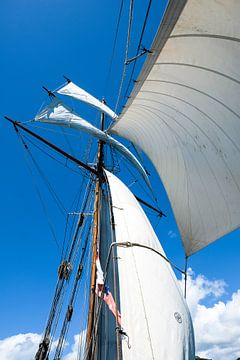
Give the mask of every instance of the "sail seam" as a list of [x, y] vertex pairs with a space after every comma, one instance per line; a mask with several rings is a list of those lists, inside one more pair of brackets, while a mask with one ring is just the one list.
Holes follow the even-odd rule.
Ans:
[[213, 96], [205, 92], [191, 86], [184, 84], [176, 82], [164, 80], [161, 80], [147, 79], [146, 82], [153, 82], [170, 84], [176, 86], [180, 86], [199, 93], [209, 98], [218, 103], [224, 107], [232, 113], [237, 117], [240, 118], [240, 115], [237, 113], [230, 107], [224, 103]]
[[152, 359], [154, 360], [155, 359], [154, 355], [152, 342], [151, 337], [148, 320], [147, 317], [145, 304], [142, 289], [140, 279], [138, 271], [135, 257], [133, 249], [132, 250], [131, 252], [133, 260], [135, 269], [138, 282], [140, 293], [142, 301], [142, 303], [144, 314], [145, 320], [146, 322], [148, 335], [150, 347], [152, 355]]
[[[239, 152], [240, 150], [240, 148], [236, 143], [226, 132], [223, 127], [222, 127], [211, 117], [205, 112], [196, 106], [192, 103], [181, 98], [167, 93], [155, 91], [147, 90], [142, 90], [141, 93], [144, 93], [149, 94], [147, 93], [153, 94], [160, 95], [175, 99], [188, 105], [192, 107], [203, 115], [211, 121], [215, 126], [221, 130], [221, 131], [229, 140], [235, 147]], [[139, 98], [138, 100], [140, 100]], [[152, 101], [151, 99], [150, 101]]]
[[225, 36], [214, 34], [196, 34], [192, 33], [194, 34], [180, 34], [169, 36], [169, 39], [178, 38], [196, 37], [207, 38], [211, 38], [223, 40], [238, 42], [240, 42], [240, 39], [238, 38], [233, 37]]
[[[169, 129], [171, 131], [175, 134], [177, 141], [181, 143], [183, 147], [184, 146], [183, 142], [178, 133], [159, 115], [152, 110], [157, 110], [155, 109], [149, 108], [151, 109], [145, 109], [145, 111], [150, 113], [154, 115], [162, 121]], [[193, 157], [191, 152], [190, 151], [186, 149], [187, 150], [189, 155], [198, 174], [202, 187], [205, 188], [205, 193], [208, 194], [209, 192], [209, 190], [207, 186], [204, 182], [202, 178], [202, 174], [200, 173], [196, 162]], [[210, 201], [211, 197], [208, 195], [209, 203], [211, 207], [212, 211], [211, 212], [214, 218], [215, 224], [218, 231], [219, 233], [219, 228], [214, 211], [214, 204]], [[183, 156], [185, 168], [186, 168], [186, 172], [184, 173], [188, 174], [187, 167], [184, 156]], [[186, 248], [187, 255], [191, 255], [191, 250], [193, 249], [188, 249]], [[218, 184], [217, 180], [214, 174], [212, 174], [216, 180], [217, 185]], [[222, 190], [219, 186], [219, 190], [222, 194]], [[180, 149], [183, 154], [183, 150], [181, 146]], [[190, 228], [191, 234], [192, 237], [192, 228]], [[188, 241], [190, 237], [191, 236], [188, 236]], [[189, 191], [188, 193], [188, 198], [189, 196]], [[211, 170], [210, 166], [209, 169]], [[200, 212], [199, 215], [201, 215]]]
[[238, 84], [240, 84], [240, 81], [226, 74], [216, 70], [202, 66], [198, 65], [191, 64], [178, 62], [156, 62], [154, 66], [159, 66], [163, 65], [172, 66], [177, 66], [188, 67], [205, 71], [210, 72], [223, 77], [227, 79], [237, 83]]
[[[214, 178], [221, 194], [224, 200], [226, 208], [228, 211], [229, 220], [232, 226], [232, 220], [230, 215], [230, 211], [226, 197], [219, 182], [218, 178], [210, 164], [207, 156], [204, 155], [204, 152], [202, 152], [202, 156], [208, 166], [210, 172]], [[179, 127], [183, 129], [192, 140], [195, 144], [196, 146], [200, 146], [196, 140], [187, 129], [187, 128], [180, 123], [176, 118], [162, 111], [152, 107], [140, 104], [141, 107], [144, 108], [149, 111], [154, 110], [158, 111], [158, 112], [163, 114], [171, 119], [176, 123], [177, 123]], [[240, 189], [236, 179], [232, 171], [228, 165], [228, 164], [224, 159], [224, 157], [220, 157], [221, 161], [223, 162], [238, 190], [240, 193]], [[194, 121], [186, 116], [190, 121], [190, 122], [196, 126], [203, 135], [207, 138], [210, 143], [215, 149], [217, 151], [218, 149], [214, 142], [213, 143], [210, 138], [198, 125], [194, 123]], [[195, 165], [197, 170], [197, 164], [193, 161]], [[163, 121], [164, 121], [160, 116], [158, 117]], [[193, 158], [189, 152], [189, 154], [192, 158], [193, 160]], [[187, 170], [185, 174], [188, 174]]]

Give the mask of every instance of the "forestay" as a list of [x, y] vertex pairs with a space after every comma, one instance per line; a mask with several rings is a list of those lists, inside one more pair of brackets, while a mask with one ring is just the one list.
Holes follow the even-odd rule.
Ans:
[[63, 126], [77, 129], [96, 137], [106, 143], [111, 145], [115, 148], [121, 153], [133, 164], [143, 177], [149, 186], [149, 181], [146, 173], [144, 169], [140, 163], [134, 155], [123, 145], [118, 141], [113, 138], [104, 132], [100, 130], [87, 121], [81, 118], [78, 114], [74, 112], [59, 99], [55, 96], [53, 100], [46, 108], [36, 115], [35, 120], [36, 121], [44, 122]]
[[150, 158], [159, 173], [171, 203], [187, 255], [192, 254], [224, 235], [239, 227], [240, 223], [240, 71], [240, 28], [239, 23], [240, 1], [232, 0], [191, 0], [187, 1], [170, 1], [163, 20], [153, 45], [152, 50], [123, 113], [110, 131], [127, 138], [142, 148]]
[[[123, 360], [129, 360], [161, 359], [188, 360], [195, 359], [193, 330], [190, 315], [175, 276], [169, 264], [159, 255], [148, 249], [140, 247], [117, 247], [118, 270], [119, 276], [119, 290], [121, 321], [121, 325], [129, 337], [129, 344], [123, 340], [122, 344]], [[133, 195], [122, 182], [110, 173], [106, 172], [111, 194], [115, 228], [116, 243], [129, 242], [149, 246], [162, 254], [165, 254], [152, 227], [141, 207]]]
[[112, 111], [108, 106], [94, 97], [83, 89], [76, 85], [72, 82], [70, 81], [69, 83], [57, 90], [57, 93], [64, 95], [69, 96], [73, 98], [86, 103], [94, 107], [108, 115], [112, 118], [115, 119], [117, 118], [117, 114]]

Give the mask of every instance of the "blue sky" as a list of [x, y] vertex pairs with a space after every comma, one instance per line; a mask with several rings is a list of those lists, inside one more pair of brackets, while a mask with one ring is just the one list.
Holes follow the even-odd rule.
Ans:
[[[42, 89], [42, 84], [53, 90], [64, 82], [62, 75], [65, 74], [82, 87], [100, 99], [105, 96], [108, 104], [114, 108], [116, 101], [124, 61], [127, 24], [128, 2], [124, 2], [123, 14], [109, 83], [107, 81], [117, 18], [121, 1], [101, 1], [55, 0], [51, 1], [43, 0], [36, 1], [26, 0], [2, 0], [0, 7], [0, 37], [1, 55], [0, 59], [1, 79], [0, 113], [21, 121], [30, 120], [48, 99]], [[0, 339], [21, 333], [42, 333], [56, 278], [56, 270], [59, 259], [59, 252], [53, 240], [25, 162], [23, 152], [12, 126], [2, 118], [0, 122], [1, 174], [0, 182], [1, 202], [0, 213], [1, 225], [0, 229], [1, 243], [0, 259], [2, 270], [0, 274], [1, 293], [0, 300], [1, 318]], [[196, 254], [190, 259], [189, 264], [196, 274], [203, 273], [209, 280], [222, 279], [228, 284], [221, 299], [226, 302], [239, 287], [239, 231], [236, 231]], [[154, 187], [160, 187], [162, 193], [159, 203], [168, 216], [160, 221], [156, 230], [168, 256], [181, 267], [185, 264], [181, 243], [166, 195], [150, 163], [145, 163], [152, 174]], [[81, 178], [51, 164], [48, 159], [44, 164], [43, 157], [39, 156], [39, 161], [63, 198], [65, 205], [69, 206], [79, 185]], [[135, 4], [133, 23], [133, 33], [129, 55], [134, 57], [148, 1], [138, 0]], [[150, 44], [166, 2], [154, 0], [143, 41], [147, 48]], [[50, 210], [56, 231], [60, 239], [64, 226], [64, 221], [51, 205]], [[75, 151], [82, 155], [86, 139], [77, 135], [72, 141]], [[95, 124], [97, 114], [83, 107], [78, 108], [88, 120]], [[66, 146], [61, 135], [42, 131], [50, 140]], [[131, 175], [122, 175], [127, 184], [131, 182]], [[212, 299], [206, 298], [204, 303], [210, 306]], [[138, 69], [143, 60], [138, 60]], [[157, 218], [152, 218], [155, 225]], [[126, 101], [122, 98], [121, 105]]]

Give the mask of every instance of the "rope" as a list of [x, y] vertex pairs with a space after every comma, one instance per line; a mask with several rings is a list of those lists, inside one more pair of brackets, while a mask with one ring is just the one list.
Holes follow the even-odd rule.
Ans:
[[[71, 271], [69, 274], [69, 278], [64, 278], [58, 279], [53, 300], [52, 303], [49, 317], [48, 318], [47, 325], [44, 333], [43, 338], [44, 339], [48, 338], [50, 340], [50, 344], [48, 349], [48, 353], [50, 352], [50, 348], [52, 344], [53, 339], [59, 320], [66, 292], [66, 288], [69, 284], [69, 280], [71, 275]], [[78, 224], [76, 230], [71, 247], [69, 251], [68, 260], [67, 260], [70, 264], [71, 258], [75, 256], [74, 260], [72, 262], [72, 269], [76, 268], [75, 267], [76, 253], [78, 253], [80, 240], [78, 240], [82, 232], [83, 227], [78, 235], [79, 227]], [[77, 247], [75, 245], [77, 241]]]
[[[127, 248], [136, 246], [138, 247], [142, 247], [151, 251], [152, 251], [160, 256], [174, 268], [178, 271], [183, 274], [185, 274], [185, 271], [184, 271], [179, 268], [174, 264], [165, 256], [161, 253], [155, 249], [141, 244], [136, 243], [124, 242], [119, 243], [115, 242], [112, 242], [109, 248], [108, 254], [107, 256], [106, 265], [104, 271], [104, 276], [103, 289], [105, 286], [106, 280], [108, 273], [108, 269], [112, 252], [114, 246], [119, 246]], [[91, 347], [93, 340], [95, 345], [96, 341], [96, 337], [97, 333], [96, 332], [99, 320], [100, 314], [101, 309], [103, 301], [103, 291], [97, 308], [96, 315], [90, 340], [88, 349], [86, 354], [85, 355], [84, 360], [88, 359], [89, 351]]]
[[39, 198], [41, 204], [48, 224], [53, 238], [55, 243], [60, 251], [61, 251], [61, 248], [57, 240], [57, 237], [55, 233], [54, 227], [48, 214], [46, 205], [39, 189], [32, 170], [29, 163], [28, 164], [27, 158], [25, 155], [26, 154], [30, 155], [28, 151], [27, 152], [28, 148], [22, 137], [21, 137], [19, 132], [17, 132], [17, 134], [20, 140], [23, 150], [27, 151], [25, 153], [24, 151], [24, 159], [25, 157], [27, 167], [32, 177], [33, 184], [36, 192]]
[[[90, 277], [91, 271], [90, 273], [91, 265], [90, 267], [91, 259], [91, 246], [88, 247], [88, 252], [87, 257], [85, 260], [84, 269], [86, 269], [86, 274], [85, 278], [89, 280], [87, 281], [86, 279], [85, 284], [84, 290], [83, 303], [82, 308], [84, 313], [88, 315], [88, 302], [89, 296], [90, 281]], [[79, 344], [78, 350], [78, 354], [77, 359], [79, 360], [83, 358], [82, 353], [80, 352], [85, 351], [86, 340], [86, 336], [87, 334], [85, 331], [85, 336], [81, 336], [81, 340]], [[86, 315], [84, 324], [83, 329], [87, 329], [87, 322], [88, 316], [87, 317]], [[91, 227], [91, 231], [90, 238], [92, 238], [93, 234], [93, 218], [92, 220]]]
[[[47, 322], [47, 325], [43, 337], [43, 341], [47, 339], [49, 340], [48, 354], [50, 352], [50, 348], [52, 344], [53, 339], [59, 320], [63, 304], [67, 286], [68, 286], [71, 274], [71, 270], [67, 277], [58, 278], [52, 303], [51, 308]], [[67, 262], [70, 263], [73, 270], [75, 267], [76, 254], [78, 253], [81, 236], [84, 227], [80, 227], [80, 219], [79, 219], [71, 245], [69, 248], [69, 252], [67, 257]], [[92, 197], [86, 194], [86, 200], [83, 205], [83, 210], [89, 206], [92, 201]], [[89, 187], [89, 189], [91, 185], [91, 181]]]
[[67, 235], [68, 223], [69, 219], [69, 215], [67, 213], [67, 217], [65, 226], [64, 235], [61, 254], [60, 260], [60, 264], [61, 263], [63, 259], [63, 255], [66, 239]]
[[[149, 0], [149, 2], [145, 18], [141, 33], [139, 42], [135, 57], [136, 56], [137, 56], [139, 52], [141, 45], [145, 30], [147, 21], [149, 14], [152, 2], [152, 0]], [[131, 73], [126, 90], [124, 96], [125, 97], [126, 97], [130, 86], [131, 82], [132, 81], [137, 59], [135, 59], [134, 62], [131, 72]]]
[[[37, 126], [34, 121], [31, 120], [30, 123], [31, 121], [31, 128], [38, 129], [51, 133], [59, 134], [62, 135], [62, 131], [59, 131], [55, 129], [47, 128], [41, 126]], [[66, 135], [76, 138], [81, 139], [81, 135], [77, 135], [72, 133], [67, 132], [69, 133]], [[20, 123], [24, 124], [27, 122], [22, 122]]]
[[125, 248], [134, 247], [141, 247], [149, 250], [152, 251], [160, 256], [174, 268], [178, 271], [183, 274], [185, 274], [185, 269], [184, 271], [182, 270], [173, 263], [165, 256], [160, 252], [157, 250], [146, 245], [141, 244], [137, 243], [125, 242], [120, 243], [120, 242], [113, 245], [120, 246]]
[[132, 25], [133, 9], [134, 0], [131, 0], [130, 3], [129, 18], [128, 31], [126, 47], [125, 60], [122, 77], [118, 94], [117, 101], [115, 107], [115, 114], [117, 109], [121, 95], [124, 81], [126, 75], [127, 67], [128, 54], [130, 45], [131, 29]]
[[187, 270], [188, 260], [188, 256], [186, 256], [185, 258], [185, 262], [184, 277], [184, 297], [186, 300], [187, 294]]
[[[148, 197], [153, 201], [157, 208], [159, 208], [157, 200], [153, 191], [152, 187], [151, 186], [151, 190], [148, 192], [145, 188], [141, 183], [140, 181], [135, 182], [138, 184], [141, 189], [145, 194]], [[131, 175], [132, 175], [133, 179], [136, 179], [136, 177], [131, 169], [128, 165], [128, 162], [123, 156], [122, 159], [124, 163], [124, 165]], [[148, 188], [147, 188], [148, 190], [150, 189]]]
[[80, 258], [78, 267], [75, 275], [75, 279], [71, 296], [67, 309], [63, 323], [59, 338], [57, 347], [55, 352], [54, 359], [57, 360], [59, 359], [62, 353], [65, 339], [67, 335], [71, 319], [68, 318], [69, 312], [69, 308], [74, 306], [77, 294], [78, 294], [79, 288], [80, 279], [82, 276], [82, 270], [80, 270], [80, 267], [84, 265], [82, 265], [83, 261], [87, 248], [88, 240], [91, 229], [91, 223], [90, 226], [84, 240], [84, 245]]
[[25, 144], [26, 151], [28, 151], [30, 157], [38, 172], [39, 173], [48, 189], [60, 211], [63, 214], [64, 218], [67, 214], [67, 211], [59, 197], [51, 185], [43, 171], [40, 167], [30, 150], [28, 146], [27, 148]]
[[70, 142], [67, 136], [66, 137], [66, 133], [64, 129], [64, 128], [61, 127], [61, 131], [64, 137], [65, 141], [69, 148], [70, 152], [70, 154], [74, 155], [75, 157], [75, 154]]
[[[76, 200], [76, 208], [75, 206], [76, 213], [79, 209], [79, 204], [82, 193], [82, 190], [84, 185], [85, 179], [83, 178], [79, 189], [70, 207], [70, 209], [73, 209], [73, 207]], [[77, 221], [77, 217], [75, 216], [74, 215], [72, 222], [69, 235], [68, 242], [65, 253], [65, 258], [68, 251], [70, 245], [70, 241], [73, 235], [74, 228], [76, 225]], [[91, 177], [88, 182], [88, 184], [86, 184], [86, 188], [85, 193], [83, 198], [83, 202], [85, 201], [86, 197], [87, 190], [90, 185], [89, 194], [91, 191], [92, 182]]]
[[110, 62], [107, 78], [105, 88], [105, 92], [106, 94], [109, 86], [110, 77], [112, 70], [113, 59], [115, 54], [117, 39], [119, 29], [120, 21], [121, 19], [123, 6], [124, 0], [121, 0], [121, 3], [118, 17], [116, 30], [114, 40], [112, 51]]
[[[79, 171], [77, 171], [69, 167], [66, 162], [64, 163], [63, 163], [57, 159], [49, 153], [48, 152], [44, 150], [28, 137], [28, 136], [21, 134], [21, 137], [25, 139], [44, 154], [62, 166], [79, 175], [81, 174], [81, 175], [85, 177], [89, 177], [89, 175], [86, 175], [85, 171], [81, 168], [78, 168]], [[19, 132], [20, 134], [20, 131]]]

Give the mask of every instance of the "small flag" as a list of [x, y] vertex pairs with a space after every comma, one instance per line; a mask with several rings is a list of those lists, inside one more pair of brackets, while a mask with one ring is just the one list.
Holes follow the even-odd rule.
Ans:
[[96, 263], [96, 287], [95, 292], [100, 299], [102, 295], [103, 287], [104, 287], [104, 291], [103, 298], [104, 301], [108, 306], [110, 310], [117, 319], [118, 322], [121, 327], [121, 315], [119, 311], [116, 311], [116, 304], [111, 292], [110, 291], [108, 286], [104, 286], [104, 279], [103, 273], [100, 262], [99, 257], [100, 256], [97, 256]]
[[111, 292], [110, 291], [108, 287], [109, 286], [105, 286], [104, 293], [104, 300], [105, 302], [108, 306], [110, 310], [114, 315], [116, 317], [119, 324], [121, 327], [121, 315], [119, 311], [116, 312], [116, 304]]

